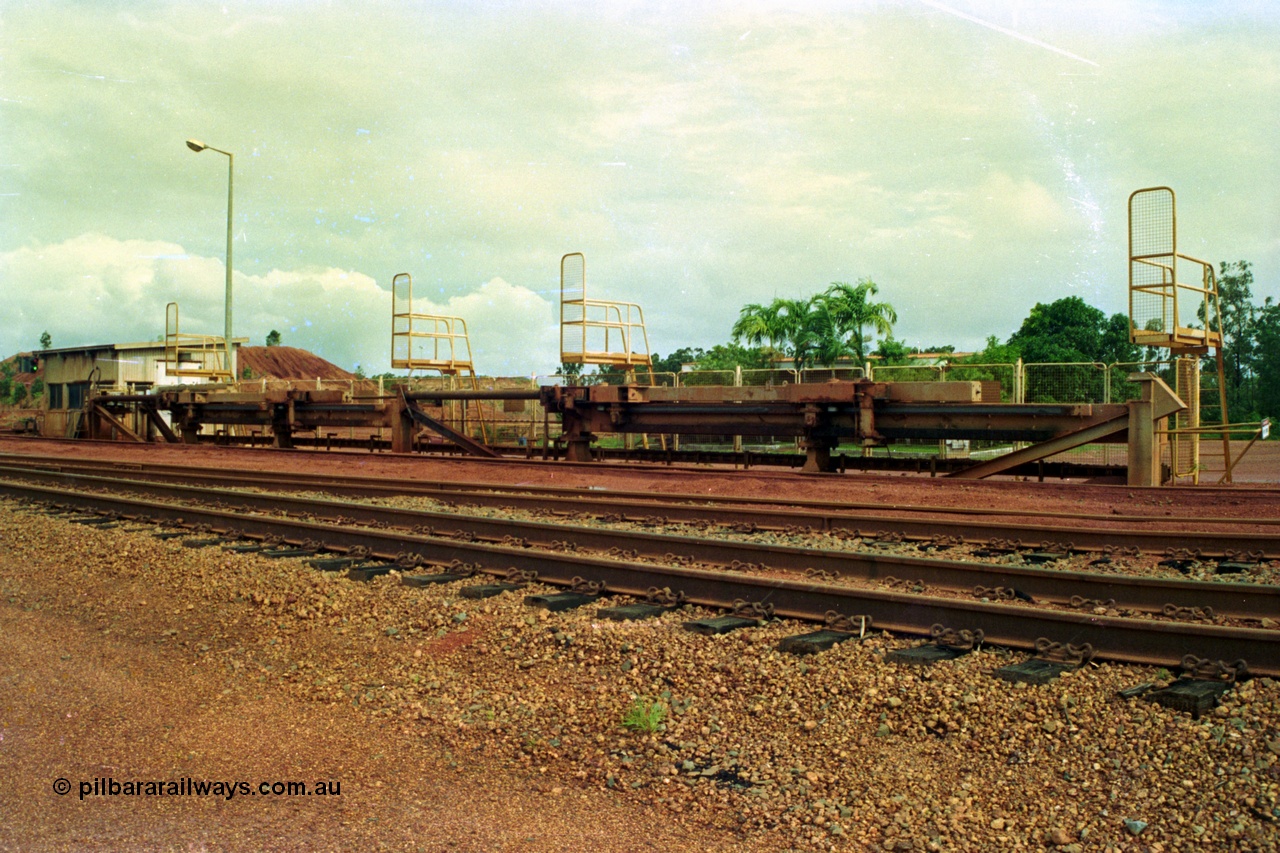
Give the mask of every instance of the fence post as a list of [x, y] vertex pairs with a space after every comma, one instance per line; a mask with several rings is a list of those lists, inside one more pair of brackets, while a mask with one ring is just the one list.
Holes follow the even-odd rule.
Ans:
[[[681, 382], [681, 371], [673, 372], [673, 388], [678, 389], [682, 387]], [[678, 452], [680, 448], [680, 435], [675, 433], [672, 437], [672, 448], [674, 452]]]
[[[740, 364], [735, 365], [734, 383], [734, 387], [742, 387], [742, 369]], [[734, 435], [733, 449], [735, 453], [741, 453], [743, 445], [742, 437], [739, 433]]]

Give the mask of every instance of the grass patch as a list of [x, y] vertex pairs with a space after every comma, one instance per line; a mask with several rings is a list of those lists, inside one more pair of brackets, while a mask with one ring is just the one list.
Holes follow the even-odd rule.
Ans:
[[630, 730], [652, 733], [658, 730], [668, 713], [668, 709], [662, 701], [651, 700], [646, 697], [637, 697], [624, 715], [621, 725]]

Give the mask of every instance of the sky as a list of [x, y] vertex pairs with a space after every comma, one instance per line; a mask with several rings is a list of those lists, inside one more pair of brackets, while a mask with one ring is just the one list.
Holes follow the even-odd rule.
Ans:
[[743, 304], [816, 294], [835, 281], [873, 280], [900, 317], [893, 334], [910, 346], [979, 349], [991, 334], [1006, 340], [1035, 304], [1077, 295], [1109, 314], [1127, 311], [1127, 196], [1138, 188], [1167, 184], [1177, 192], [1179, 250], [1211, 262], [1252, 261], [1257, 302], [1280, 293], [1280, 4], [1262, 0], [1101, 0], [717, 2], [454, 2], [322, 0], [31, 0], [0, 1], [0, 355], [34, 348], [47, 330], [55, 347], [154, 340], [165, 333], [165, 304], [179, 302], [183, 333], [223, 333], [228, 157], [184, 146], [189, 137], [234, 154], [234, 334], [261, 345], [270, 331], [347, 369], [389, 370], [392, 276], [407, 271], [415, 280], [415, 310], [463, 317], [479, 373], [508, 376], [551, 373], [558, 364], [559, 258], [583, 251], [590, 297], [639, 303], [653, 353], [724, 343]]

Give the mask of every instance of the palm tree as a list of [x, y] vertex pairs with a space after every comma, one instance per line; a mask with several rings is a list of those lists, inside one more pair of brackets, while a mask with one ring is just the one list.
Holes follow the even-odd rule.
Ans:
[[830, 366], [835, 364], [839, 359], [854, 354], [845, 339], [845, 329], [841, 315], [839, 303], [831, 299], [825, 294], [818, 294], [810, 299], [807, 326], [812, 342], [812, 361], [817, 364]]
[[794, 355], [798, 337], [803, 339], [807, 313], [807, 301], [776, 297], [768, 306], [752, 303], [744, 306], [731, 331], [733, 339], [751, 346], [763, 346], [767, 340], [768, 348], [790, 355]]
[[731, 332], [733, 340], [745, 342], [749, 346], [759, 347], [768, 339], [771, 346], [775, 346], [777, 337], [777, 313], [770, 308], [756, 303], [751, 303], [743, 306], [738, 319], [733, 326]]
[[863, 330], [869, 328], [872, 334], [889, 335], [898, 318], [894, 307], [886, 302], [868, 302], [868, 297], [878, 293], [878, 286], [868, 278], [864, 278], [855, 286], [845, 282], [835, 282], [819, 297], [825, 301], [840, 331], [838, 337], [850, 336], [845, 344], [848, 354], [857, 356], [860, 362], [865, 359], [867, 338]]

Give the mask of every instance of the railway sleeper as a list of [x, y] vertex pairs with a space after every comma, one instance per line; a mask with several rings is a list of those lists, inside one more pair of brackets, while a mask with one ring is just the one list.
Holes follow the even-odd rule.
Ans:
[[480, 599], [489, 598], [507, 592], [512, 592], [524, 589], [537, 580], [537, 571], [512, 569], [507, 573], [504, 581], [496, 583], [480, 584], [462, 588], [459, 593], [462, 597], [470, 599]]
[[183, 540], [182, 547], [193, 549], [200, 549], [215, 546], [224, 545], [233, 542], [238, 541], [239, 537], [224, 537], [202, 538], [192, 538]]
[[1093, 658], [1093, 648], [1088, 643], [1079, 646], [1054, 642], [1044, 638], [1038, 638], [1035, 643], [1036, 656], [1025, 661], [999, 668], [992, 673], [998, 678], [1015, 683], [1021, 682], [1036, 685], [1046, 684], [1068, 671], [1078, 669], [1088, 663]]
[[677, 608], [676, 606], [668, 606], [638, 602], [615, 606], [598, 608], [596, 612], [598, 618], [614, 621], [639, 621], [658, 617]]
[[674, 592], [669, 588], [649, 587], [644, 601], [612, 607], [599, 608], [596, 612], [598, 618], [616, 621], [632, 621], [654, 618], [685, 606], [687, 600], [683, 592]]
[[954, 660], [971, 652], [980, 647], [985, 637], [984, 632], [980, 629], [955, 629], [939, 624], [935, 624], [930, 628], [931, 642], [917, 646], [893, 651], [886, 656], [886, 661], [916, 666], [928, 666], [938, 662]]
[[840, 643], [853, 639], [864, 639], [872, 620], [870, 616], [862, 615], [853, 617], [831, 610], [825, 614], [825, 628], [815, 631], [783, 638], [777, 646], [779, 651], [800, 655], [816, 654], [827, 650]]
[[530, 606], [541, 607], [551, 612], [557, 612], [576, 608], [596, 602], [601, 597], [607, 594], [604, 582], [587, 580], [576, 575], [570, 582], [568, 590], [554, 593], [529, 595], [525, 599], [525, 605]]
[[493, 597], [506, 592], [512, 592], [524, 589], [528, 586], [524, 583], [499, 582], [490, 584], [479, 584], [463, 588], [458, 592], [463, 598], [474, 599], [481, 599]]
[[524, 600], [526, 606], [543, 608], [551, 612], [559, 612], [578, 608], [596, 602], [600, 598], [600, 594], [588, 594], [570, 591], [562, 592], [527, 595]]
[[316, 552], [310, 549], [296, 548], [279, 548], [275, 549], [263, 549], [257, 552], [262, 556], [273, 559], [281, 559], [313, 556]]
[[401, 580], [402, 585], [410, 587], [424, 587], [463, 580], [471, 578], [472, 574], [452, 572], [437, 572], [424, 574], [402, 575]]
[[767, 602], [748, 602], [742, 599], [737, 599], [732, 604], [729, 615], [691, 621], [684, 623], [685, 629], [697, 633], [710, 636], [723, 634], [749, 627], [759, 627], [774, 618], [774, 606]]
[[1230, 575], [1251, 573], [1261, 569], [1263, 565], [1261, 562], [1247, 562], [1235, 560], [1223, 560], [1216, 563], [1215, 574], [1222, 575]]
[[67, 518], [66, 520], [73, 524], [99, 527], [103, 529], [111, 529], [118, 526], [118, 518], [111, 516], [104, 516], [92, 515]]
[[684, 622], [684, 628], [690, 631], [709, 636], [718, 635], [749, 627], [759, 627], [765, 624], [764, 620], [755, 618], [730, 615]]
[[307, 566], [321, 571], [340, 571], [368, 563], [367, 557], [342, 556], [344, 557], [319, 558], [308, 560]]
[[1186, 655], [1182, 661], [1183, 674], [1165, 687], [1150, 692], [1147, 698], [1165, 707], [1190, 713], [1195, 720], [1219, 704], [1222, 696], [1239, 682], [1249, 677], [1247, 661], [1240, 660], [1230, 663], [1200, 658], [1194, 655]]

